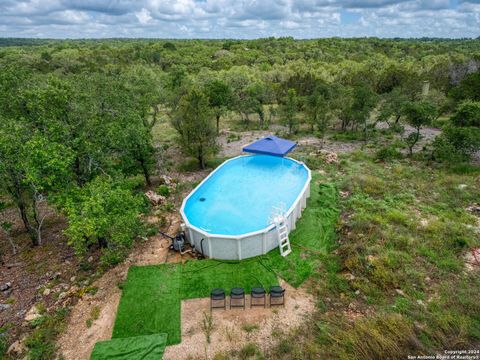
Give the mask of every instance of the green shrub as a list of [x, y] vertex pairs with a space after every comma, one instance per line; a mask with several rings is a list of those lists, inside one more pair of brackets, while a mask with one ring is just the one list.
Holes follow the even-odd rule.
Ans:
[[359, 141], [364, 139], [364, 135], [363, 132], [359, 131], [346, 131], [342, 132], [339, 132], [332, 135], [331, 139], [337, 141]]
[[259, 329], [259, 326], [256, 324], [243, 324], [241, 329], [248, 333], [250, 333], [255, 331]]
[[444, 161], [448, 163], [464, 162], [467, 161], [466, 157], [459, 152], [446, 136], [442, 134], [435, 139], [433, 143], [433, 150], [432, 154], [434, 159], [440, 161]]
[[110, 180], [102, 178], [96, 178], [83, 188], [78, 190], [67, 199], [64, 209], [68, 220], [68, 228], [64, 231], [69, 238], [69, 244], [73, 246], [77, 255], [83, 256], [91, 245], [97, 244], [102, 250], [101, 261], [107, 266], [121, 262], [124, 258], [127, 251], [131, 246], [135, 238], [144, 232], [139, 216], [143, 210], [144, 202], [143, 197], [136, 195], [122, 182], [115, 183]]
[[158, 194], [167, 198], [170, 193], [170, 189], [167, 185], [161, 184], [163, 185], [158, 186], [157, 191]]
[[480, 128], [474, 127], [458, 127], [450, 126], [444, 129], [443, 133], [436, 138], [433, 143], [433, 154], [435, 159], [452, 163], [457, 162], [464, 162], [470, 160], [473, 154], [479, 150], [480, 150]]
[[257, 358], [262, 358], [261, 353], [257, 345], [253, 343], [248, 343], [240, 349], [239, 354], [239, 358], [243, 360], [245, 360], [251, 358], [255, 356]]
[[399, 159], [403, 157], [402, 153], [398, 151], [398, 147], [395, 145], [390, 145], [388, 146], [382, 147], [382, 148], [378, 150], [376, 154], [376, 158], [381, 161], [386, 161], [395, 159]]

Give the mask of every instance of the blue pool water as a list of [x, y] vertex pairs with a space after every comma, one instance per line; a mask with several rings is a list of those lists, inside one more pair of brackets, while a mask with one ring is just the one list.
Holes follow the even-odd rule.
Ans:
[[308, 171], [304, 166], [292, 160], [278, 157], [262, 155], [240, 157], [225, 163], [198, 188], [194, 191], [185, 204], [184, 213], [191, 224], [211, 234], [234, 235], [239, 235], [260, 230], [268, 226], [273, 206], [278, 206], [282, 201], [288, 210], [293, 204], [308, 180]]

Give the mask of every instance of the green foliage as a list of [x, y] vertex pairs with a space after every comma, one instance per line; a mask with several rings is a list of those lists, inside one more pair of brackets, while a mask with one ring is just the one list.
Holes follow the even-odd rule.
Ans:
[[62, 185], [69, 184], [72, 179], [71, 166], [74, 160], [74, 156], [70, 149], [61, 144], [56, 143], [49, 141], [44, 137], [37, 135], [27, 142], [24, 149], [26, 155], [24, 158], [25, 163], [23, 166], [25, 173], [24, 182], [31, 184], [38, 191], [45, 191], [58, 190]]
[[459, 84], [451, 89], [449, 95], [456, 100], [459, 101], [465, 100], [480, 101], [480, 94], [478, 90], [480, 87], [480, 71], [475, 71], [477, 72], [465, 76]]
[[68, 227], [65, 232], [69, 238], [69, 244], [73, 246], [76, 252], [80, 256], [84, 255], [92, 244], [98, 244], [102, 249], [102, 261], [108, 265], [115, 264], [121, 261], [137, 236], [140, 235], [142, 227], [140, 221], [139, 216], [143, 206], [143, 199], [136, 195], [122, 182], [115, 183], [107, 179], [98, 177], [83, 188], [74, 191], [65, 203], [65, 211], [68, 221]]
[[284, 123], [288, 126], [289, 134], [292, 134], [293, 131], [296, 130], [297, 122], [298, 100], [297, 95], [295, 89], [289, 89], [286, 97], [283, 104], [281, 106], [280, 111], [282, 115]]
[[219, 124], [220, 118], [227, 109], [231, 108], [233, 99], [232, 91], [230, 87], [227, 83], [223, 81], [218, 79], [214, 79], [214, 80], [207, 82], [205, 86], [205, 92], [208, 98], [209, 104], [213, 109], [216, 117], [216, 128], [218, 134], [219, 132]]
[[257, 359], [263, 359], [263, 357], [260, 350], [256, 344], [252, 343], [248, 343], [242, 347], [238, 352], [238, 355], [240, 359], [244, 360], [251, 359], [253, 356]]
[[451, 117], [452, 124], [445, 127], [441, 135], [436, 138], [433, 143], [433, 157], [438, 160], [445, 161], [451, 163], [466, 162], [470, 160], [473, 154], [477, 152], [480, 148], [480, 102], [465, 101], [458, 105], [456, 113]]
[[420, 129], [425, 126], [429, 125], [436, 117], [436, 109], [433, 103], [426, 101], [415, 101], [417, 102], [412, 102], [406, 105], [404, 111], [407, 122], [417, 131], [412, 132], [407, 136], [406, 141], [407, 147], [408, 145], [410, 155], [412, 155], [414, 145], [421, 139]]
[[376, 105], [379, 99], [378, 97], [371, 87], [365, 84], [358, 84], [354, 86], [339, 87], [336, 95], [337, 97], [337, 106], [339, 110], [339, 117], [342, 119], [341, 128], [344, 132], [349, 126], [351, 129], [356, 131], [360, 128], [363, 132], [363, 139], [367, 141], [368, 133], [367, 121], [372, 111]]
[[76, 185], [81, 187], [100, 174], [116, 177], [142, 174], [148, 184], [154, 163], [151, 130], [157, 116], [158, 89], [153, 85], [157, 79], [152, 73], [140, 67], [119, 76], [108, 72], [88, 72], [84, 74], [54, 75], [31, 74], [20, 62], [7, 66], [0, 76], [0, 108], [2, 115], [0, 123], [0, 192], [9, 196], [20, 211], [23, 223], [35, 246], [42, 240], [42, 225], [45, 217], [39, 204], [45, 202], [61, 207], [67, 192]]
[[405, 109], [410, 99], [409, 95], [406, 93], [406, 89], [399, 87], [394, 87], [389, 93], [385, 94], [381, 103], [380, 107], [379, 120], [384, 121], [388, 123], [393, 118], [396, 125], [404, 114]]
[[435, 159], [448, 162], [450, 163], [465, 162], [469, 161], [474, 153], [480, 149], [480, 128], [468, 127], [458, 127], [450, 126], [445, 128], [442, 134], [435, 139], [433, 143], [433, 155]]
[[454, 126], [461, 127], [480, 127], [480, 101], [475, 102], [471, 101], [464, 101], [457, 106], [456, 113], [452, 116], [451, 120]]
[[170, 188], [166, 185], [163, 184], [157, 187], [157, 192], [158, 194], [163, 196], [166, 197], [170, 194]]
[[204, 169], [206, 156], [210, 155], [216, 152], [217, 148], [216, 141], [217, 133], [213, 121], [212, 113], [209, 107], [208, 100], [206, 96], [200, 90], [193, 88], [186, 95], [181, 98], [178, 108], [172, 120], [172, 124], [179, 134], [179, 141], [185, 153], [197, 159], [201, 168]]
[[390, 144], [392, 145], [385, 146], [379, 149], [376, 153], [376, 158], [381, 161], [388, 161], [402, 158], [402, 154], [398, 149], [398, 145], [396, 144]]

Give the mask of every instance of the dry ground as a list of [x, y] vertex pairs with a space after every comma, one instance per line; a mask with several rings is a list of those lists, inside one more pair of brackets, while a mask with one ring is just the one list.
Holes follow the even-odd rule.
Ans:
[[[286, 290], [286, 300], [285, 307], [278, 306], [271, 308], [254, 307], [250, 309], [247, 304], [246, 310], [239, 308], [228, 310], [216, 309], [212, 312], [213, 320], [213, 328], [210, 345], [207, 341], [205, 332], [202, 325], [205, 315], [210, 315], [210, 298], [195, 299], [182, 301], [182, 340], [180, 344], [167, 347], [164, 356], [164, 360], [189, 359], [213, 359], [216, 354], [220, 353], [224, 354], [234, 350], [239, 350], [244, 345], [250, 342], [256, 343], [260, 349], [269, 350], [276, 342], [276, 336], [300, 325], [314, 309], [315, 305], [313, 296], [307, 293], [303, 288], [295, 289], [284, 282], [280, 282]], [[245, 303], [249, 304], [248, 296]]]

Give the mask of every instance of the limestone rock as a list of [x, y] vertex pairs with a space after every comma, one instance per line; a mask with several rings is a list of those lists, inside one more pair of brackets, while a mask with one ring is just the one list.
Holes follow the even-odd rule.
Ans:
[[6, 310], [10, 308], [12, 306], [9, 304], [0, 303], [0, 311]]
[[24, 346], [22, 341], [20, 340], [18, 340], [11, 344], [7, 351], [7, 355], [20, 354], [24, 351]]
[[32, 321], [42, 316], [41, 315], [39, 312], [39, 311], [35, 304], [26, 314], [24, 320], [28, 322]]
[[0, 286], [0, 291], [4, 292], [5, 291], [9, 290], [10, 289], [12, 285], [11, 282], [7, 282], [1, 285]]

